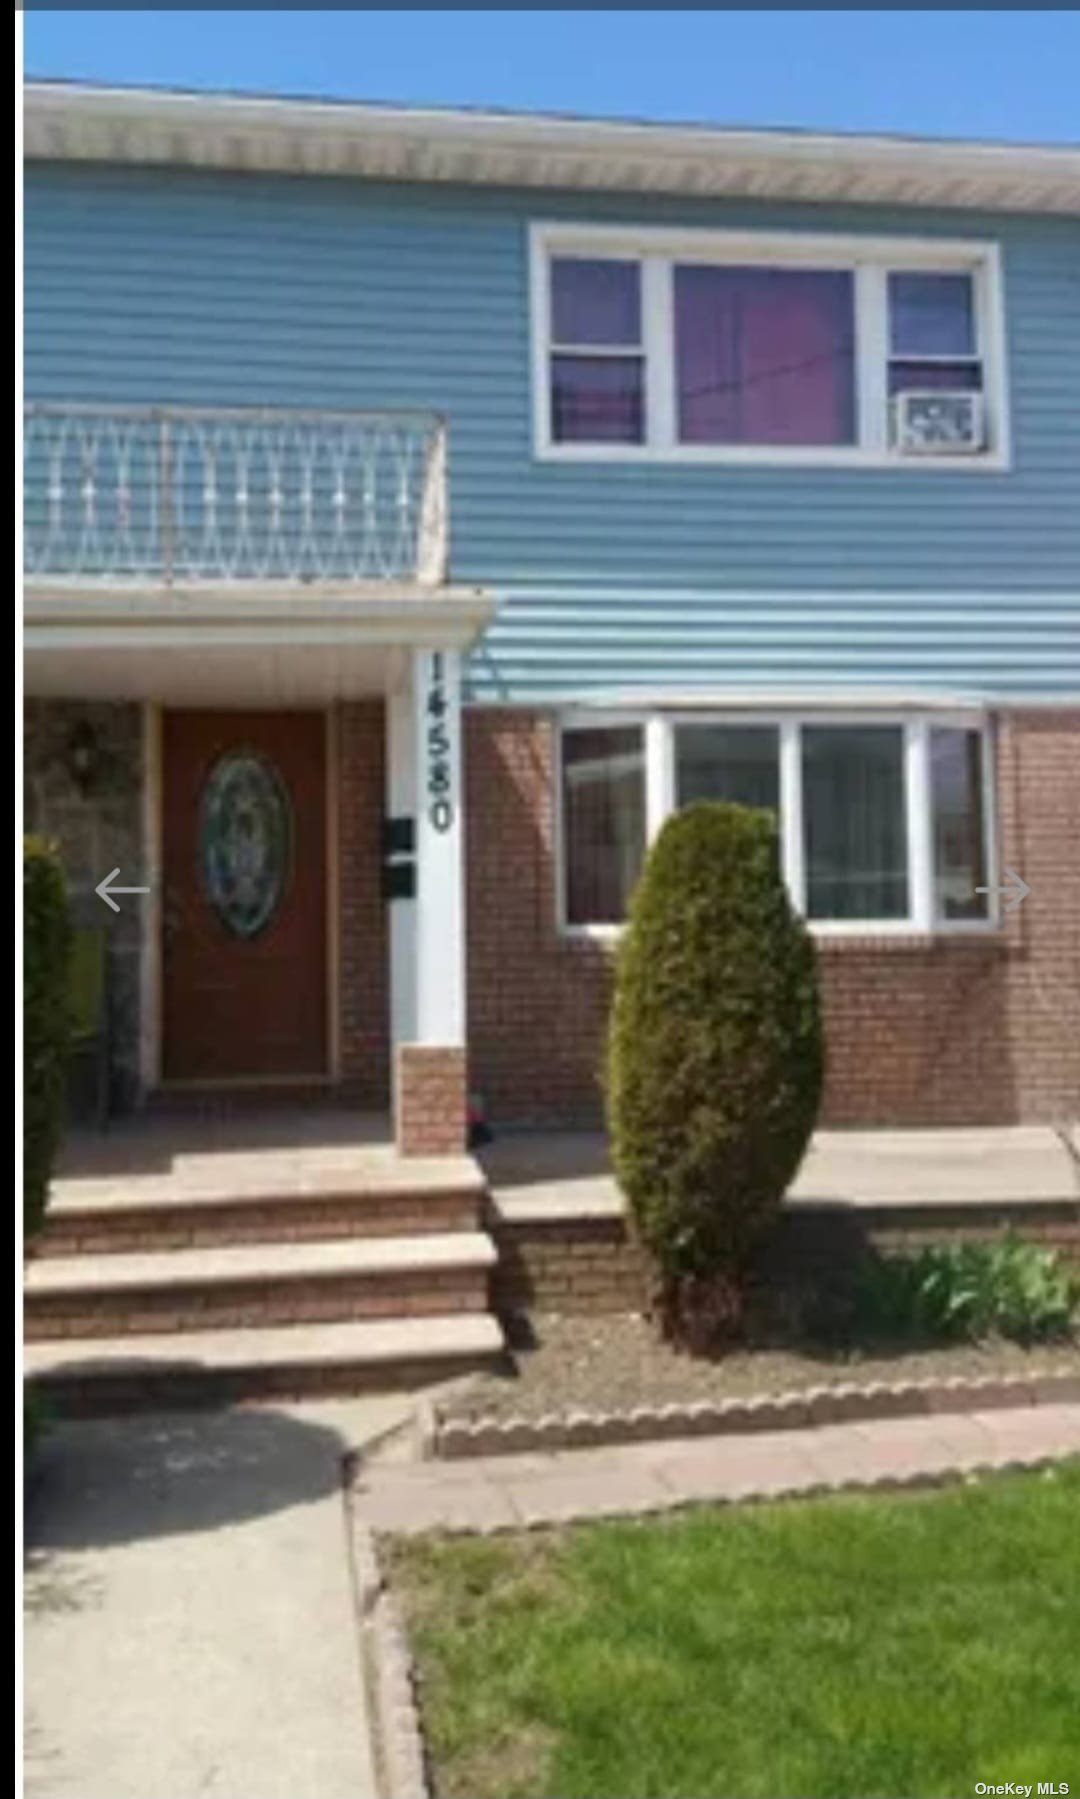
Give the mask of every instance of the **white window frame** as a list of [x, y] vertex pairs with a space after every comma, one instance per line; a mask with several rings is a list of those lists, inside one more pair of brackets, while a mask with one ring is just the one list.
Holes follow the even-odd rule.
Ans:
[[[794, 909], [806, 916], [801, 730], [804, 726], [895, 726], [904, 733], [904, 795], [908, 842], [909, 912], [904, 919], [808, 920], [814, 938], [919, 938], [947, 936], [985, 936], [1001, 929], [991, 719], [982, 711], [822, 710], [792, 708], [784, 711], [724, 708], [664, 710], [599, 708], [564, 712], [556, 721], [554, 773], [554, 853], [556, 920], [561, 936], [615, 940], [625, 927], [622, 923], [572, 924], [566, 916], [566, 851], [563, 796], [563, 735], [572, 730], [642, 727], [644, 752], [646, 847], [650, 847], [666, 819], [676, 810], [675, 732], [680, 725], [767, 726], [777, 730], [779, 746], [781, 866]], [[935, 908], [931, 798], [930, 732], [937, 727], [979, 732], [982, 746], [982, 817], [989, 891], [986, 918], [954, 920], [938, 918]]]
[[[529, 226], [530, 317], [534, 456], [540, 460], [575, 462], [665, 462], [775, 467], [916, 469], [920, 472], [1002, 472], [1012, 465], [1001, 245], [994, 241], [759, 231], [703, 231], [537, 221]], [[676, 379], [673, 309], [673, 267], [680, 262], [852, 271], [854, 277], [856, 357], [856, 442], [851, 445], [785, 446], [680, 443], [677, 436]], [[559, 256], [627, 259], [640, 263], [645, 437], [641, 444], [557, 442], [551, 434], [551, 260]], [[977, 359], [981, 362], [988, 446], [976, 455], [907, 456], [890, 442], [888, 390], [890, 351], [887, 274], [914, 270], [972, 274]]]

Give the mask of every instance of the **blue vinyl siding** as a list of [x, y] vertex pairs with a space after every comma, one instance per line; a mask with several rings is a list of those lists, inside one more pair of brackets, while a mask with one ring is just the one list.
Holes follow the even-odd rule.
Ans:
[[[437, 408], [450, 420], [452, 579], [491, 587], [503, 608], [473, 660], [472, 691], [481, 698], [514, 700], [664, 687], [848, 686], [1040, 696], [1080, 691], [1080, 225], [1075, 220], [379, 184], [340, 180], [32, 165], [26, 193], [26, 396], [53, 400]], [[534, 217], [991, 238], [1003, 243], [1014, 466], [1006, 473], [542, 463], [532, 459], [527, 225]]]

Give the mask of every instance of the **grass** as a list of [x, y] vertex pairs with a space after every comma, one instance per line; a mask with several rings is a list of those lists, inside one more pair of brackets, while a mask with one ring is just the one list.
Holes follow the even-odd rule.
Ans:
[[1042, 1473], [1002, 1475], [937, 1492], [785, 1502], [491, 1539], [433, 1538], [396, 1541], [388, 1547], [391, 1574], [409, 1620], [438, 1799], [957, 1799], [984, 1783], [1067, 1782], [1080, 1793], [1080, 1722], [1075, 1679], [1080, 1663], [1080, 1462]]

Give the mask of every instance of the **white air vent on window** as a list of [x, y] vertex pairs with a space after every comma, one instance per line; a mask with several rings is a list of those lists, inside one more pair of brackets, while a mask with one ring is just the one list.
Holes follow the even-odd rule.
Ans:
[[979, 453], [985, 448], [985, 433], [983, 396], [980, 392], [965, 390], [913, 390], [897, 394], [892, 401], [893, 442], [903, 454], [946, 456]]

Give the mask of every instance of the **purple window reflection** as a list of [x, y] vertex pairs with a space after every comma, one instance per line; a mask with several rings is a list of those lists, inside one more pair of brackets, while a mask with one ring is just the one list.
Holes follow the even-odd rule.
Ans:
[[892, 355], [899, 357], [944, 356], [967, 357], [975, 354], [972, 278], [967, 274], [899, 272], [889, 275], [889, 311]]
[[853, 278], [850, 273], [746, 268], [680, 266], [675, 269], [675, 326], [680, 440], [689, 443], [775, 444], [802, 445], [854, 443], [855, 433]]
[[551, 362], [552, 435], [555, 442], [606, 442], [641, 443], [644, 438], [644, 415], [642, 361], [640, 357], [599, 357], [555, 355]]
[[555, 258], [551, 264], [552, 343], [563, 346], [639, 346], [641, 333], [640, 298], [640, 268], [637, 262], [600, 259]]

